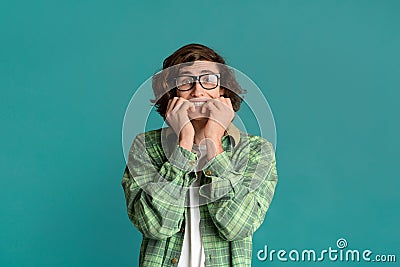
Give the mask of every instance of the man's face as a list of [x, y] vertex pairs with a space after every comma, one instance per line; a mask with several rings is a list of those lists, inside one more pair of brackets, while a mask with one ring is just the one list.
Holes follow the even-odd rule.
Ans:
[[[215, 78], [215, 76], [204, 76], [200, 78], [203, 82], [203, 86], [196, 80], [191, 90], [185, 91], [181, 91], [177, 90], [177, 96], [188, 100], [201, 102], [202, 98], [206, 101], [208, 99], [217, 98], [224, 94], [224, 89], [220, 89], [220, 82], [218, 78], [217, 81], [218, 85], [212, 89], [205, 89], [214, 86], [207, 86], [206, 82]], [[187, 65], [181, 68], [179, 72], [179, 77], [186, 76], [198, 76], [206, 74], [219, 74], [219, 70], [218, 66], [214, 62], [206, 61], [196, 61], [191, 65]], [[204, 86], [207, 88], [202, 87]]]

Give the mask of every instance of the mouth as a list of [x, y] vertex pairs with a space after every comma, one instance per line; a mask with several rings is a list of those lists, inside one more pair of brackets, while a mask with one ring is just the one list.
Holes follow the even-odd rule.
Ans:
[[193, 103], [195, 107], [199, 107], [203, 106], [206, 102], [202, 101], [203, 102], [193, 102]]
[[208, 117], [208, 113], [210, 112], [206, 111], [205, 113], [201, 113], [203, 105], [208, 101], [211, 99], [209, 98], [192, 98], [194, 99], [189, 99], [190, 102], [194, 104], [195, 110], [196, 111], [190, 112], [188, 114], [191, 119], [203, 119]]
[[204, 98], [200, 98], [198, 99], [190, 99], [189, 101], [193, 103], [195, 107], [200, 107], [204, 105], [209, 99]]

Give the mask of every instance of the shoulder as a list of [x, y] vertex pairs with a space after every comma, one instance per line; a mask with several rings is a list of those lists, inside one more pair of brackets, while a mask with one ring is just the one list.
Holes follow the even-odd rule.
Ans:
[[236, 148], [236, 149], [241, 151], [245, 151], [250, 154], [247, 156], [254, 156], [256, 157], [262, 155], [266, 156], [272, 160], [274, 160], [275, 156], [275, 152], [272, 143], [268, 140], [260, 136], [254, 135], [244, 132], [240, 131], [240, 141]]
[[141, 156], [145, 155], [149, 156], [153, 158], [164, 159], [165, 155], [169, 150], [168, 143], [168, 136], [172, 130], [169, 128], [160, 128], [160, 129], [148, 131], [148, 132], [141, 133], [136, 136], [132, 146], [131, 152], [135, 153], [137, 155]]
[[161, 144], [162, 137], [161, 139], [162, 134], [166, 128], [161, 128], [159, 129], [153, 130], [146, 132], [141, 133], [136, 136], [134, 142], [139, 142], [143, 144], [145, 144], [146, 148], [148, 146], [153, 146], [157, 144]]
[[264, 146], [268, 148], [273, 150], [273, 146], [271, 142], [268, 140], [260, 136], [254, 135], [244, 132], [241, 131], [240, 134], [240, 140], [239, 145], [244, 145], [253, 147], [257, 147]]

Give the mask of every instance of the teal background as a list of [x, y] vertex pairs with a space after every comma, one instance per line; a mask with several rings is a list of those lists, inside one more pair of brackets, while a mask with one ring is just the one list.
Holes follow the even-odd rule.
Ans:
[[[264, 92], [274, 113], [277, 129], [277, 155], [279, 182], [274, 200], [263, 224], [254, 236], [254, 254], [266, 244], [272, 249], [319, 249], [336, 248], [336, 239], [346, 238], [350, 249], [370, 249], [375, 253], [400, 255], [399, 244], [399, 132], [400, 33], [400, 3], [396, 1], [304, 1], [276, 1], [240, 1], [207, 1], [203, 2], [173, 1], [114, 1], [1, 1], [0, 6], [0, 103], [1, 110], [0, 152], [0, 266], [137, 266], [141, 236], [127, 219], [122, 188], [120, 183], [125, 164], [122, 151], [121, 132], [124, 112], [135, 89], [161, 67], [162, 59], [184, 44], [198, 42], [211, 46], [223, 55], [229, 64], [247, 74]], [[254, 257], [252, 266], [323, 266], [364, 265], [341, 262], [302, 263], [272, 261], [260, 262]]]

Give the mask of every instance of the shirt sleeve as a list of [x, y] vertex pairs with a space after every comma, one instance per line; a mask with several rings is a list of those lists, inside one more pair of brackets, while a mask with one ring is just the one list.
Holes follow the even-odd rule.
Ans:
[[276, 163], [273, 149], [271, 144], [259, 136], [257, 141], [250, 145], [239, 154], [239, 158], [244, 159], [244, 166], [239, 166], [240, 164], [232, 162], [226, 152], [222, 152], [211, 160], [207, 165], [205, 169], [204, 174], [211, 179], [211, 183], [200, 188], [200, 194], [205, 197], [209, 198], [208, 209], [214, 223], [223, 239], [230, 241], [242, 239], [253, 234], [262, 223], [273, 197], [278, 178], [277, 176]]
[[156, 153], [148, 152], [152, 150], [146, 147], [144, 135], [139, 135], [134, 141], [129, 154], [128, 162], [122, 180], [126, 201], [128, 216], [137, 229], [146, 237], [154, 239], [165, 239], [173, 235], [179, 231], [184, 218], [184, 212], [186, 192], [190, 184], [195, 180], [195, 176], [193, 172], [197, 158], [196, 154], [178, 146], [164, 163], [156, 163], [163, 160], [161, 154], [159, 157]]

